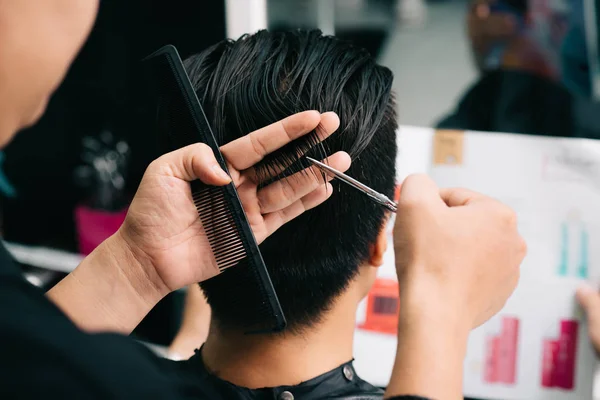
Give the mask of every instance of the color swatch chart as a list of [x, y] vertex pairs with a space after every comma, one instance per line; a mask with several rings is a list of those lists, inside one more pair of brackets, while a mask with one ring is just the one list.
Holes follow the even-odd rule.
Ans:
[[543, 345], [541, 386], [548, 388], [559, 388], [569, 390], [574, 389], [574, 382], [576, 363], [576, 357], [579, 323], [574, 320], [562, 320], [560, 324], [559, 336], [555, 338], [550, 338], [544, 339]]
[[499, 335], [491, 335], [487, 337], [486, 362], [484, 372], [484, 378], [485, 382], [493, 384], [494, 383], [515, 384], [516, 380], [519, 328], [519, 319], [512, 317], [504, 317], [502, 320], [502, 327]]

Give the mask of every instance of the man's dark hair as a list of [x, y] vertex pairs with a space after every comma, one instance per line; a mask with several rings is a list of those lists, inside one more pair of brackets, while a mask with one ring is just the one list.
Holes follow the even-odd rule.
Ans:
[[[323, 143], [328, 155], [341, 150], [349, 153], [353, 161], [349, 174], [380, 192], [392, 197], [395, 185], [396, 130], [395, 104], [391, 91], [393, 75], [389, 69], [378, 65], [366, 51], [351, 44], [315, 31], [272, 32], [261, 31], [234, 41], [223, 41], [185, 61], [186, 69], [214, 131], [217, 140], [221, 145], [298, 112], [308, 110], [335, 111], [340, 119], [340, 128]], [[282, 227], [265, 241], [260, 247], [287, 320], [289, 329], [299, 331], [318, 322], [323, 314], [356, 276], [360, 265], [368, 260], [370, 248], [383, 228], [386, 218], [385, 210], [362, 193], [334, 180], [332, 198]], [[213, 310], [213, 318], [225, 329], [243, 329], [254, 311], [243, 304], [232, 305], [229, 293], [237, 292], [238, 296], [248, 289], [238, 268], [232, 268], [201, 285]], [[276, 154], [260, 167], [267, 170], [278, 159]]]

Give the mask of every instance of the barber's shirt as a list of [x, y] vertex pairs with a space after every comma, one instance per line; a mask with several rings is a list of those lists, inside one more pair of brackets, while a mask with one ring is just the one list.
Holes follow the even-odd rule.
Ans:
[[[143, 346], [124, 336], [113, 334], [89, 334], [81, 331], [38, 289], [27, 282], [5, 249], [0, 244], [0, 399], [18, 398], [29, 399], [55, 398], [60, 399], [167, 399], [268, 399], [272, 400], [313, 399], [368, 399], [382, 397], [381, 391], [358, 378], [351, 364], [347, 363], [327, 373], [296, 386], [251, 390], [234, 386], [208, 373], [197, 355], [186, 361], [177, 363], [158, 358]], [[405, 396], [397, 398], [404, 400], [419, 398]]]

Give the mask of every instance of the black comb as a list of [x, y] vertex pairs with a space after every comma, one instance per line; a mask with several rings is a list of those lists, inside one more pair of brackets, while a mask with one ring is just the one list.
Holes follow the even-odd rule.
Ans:
[[[230, 267], [244, 268], [245, 284], [256, 291], [242, 299], [231, 299], [247, 304], [252, 301], [251, 308], [256, 310], [256, 316], [252, 320], [252, 324], [245, 329], [246, 333], [265, 333], [282, 331], [287, 324], [264, 262], [233, 183], [220, 187], [206, 185], [197, 179], [191, 183], [192, 196], [219, 268], [222, 273]], [[157, 124], [159, 139], [169, 152], [199, 142], [207, 144], [212, 150], [221, 167], [228, 172], [227, 166], [212, 132], [211, 128], [175, 47], [168, 45], [161, 48], [143, 60], [150, 84], [154, 91], [158, 119]], [[238, 296], [233, 287], [229, 296]]]

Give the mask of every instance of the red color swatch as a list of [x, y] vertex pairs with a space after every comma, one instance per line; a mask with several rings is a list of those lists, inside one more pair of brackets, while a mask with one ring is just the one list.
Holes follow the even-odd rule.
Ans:
[[367, 310], [365, 322], [358, 327], [362, 329], [394, 335], [397, 335], [397, 330], [399, 307], [399, 289], [398, 282], [394, 280], [384, 279], [377, 279], [368, 295], [367, 302]]
[[573, 320], [562, 320], [560, 323], [560, 331], [558, 339], [545, 339], [543, 344], [542, 365], [542, 386], [549, 388], [554, 387], [569, 390], [573, 390], [575, 385], [575, 377], [576, 355], [578, 335], [578, 322]]

